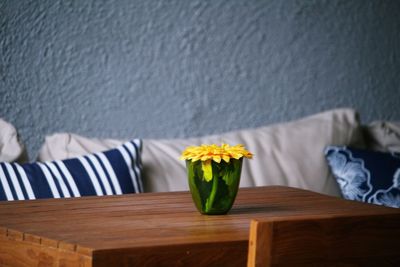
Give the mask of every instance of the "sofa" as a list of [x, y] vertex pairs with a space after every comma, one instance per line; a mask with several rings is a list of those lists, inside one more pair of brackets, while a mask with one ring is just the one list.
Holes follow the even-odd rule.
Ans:
[[[400, 152], [400, 123], [377, 121], [367, 125], [361, 125], [357, 111], [349, 108], [341, 108], [327, 111], [293, 121], [250, 129], [246, 129], [214, 135], [181, 139], [142, 139], [141, 153], [141, 180], [144, 192], [159, 192], [188, 190], [185, 162], [178, 158], [186, 146], [214, 143], [242, 144], [255, 155], [252, 160], [244, 160], [242, 171], [240, 186], [245, 187], [272, 185], [282, 185], [301, 188], [337, 197], [343, 197], [343, 190], [335, 172], [326, 157], [326, 147], [348, 147], [382, 153], [393, 153]], [[104, 139], [84, 137], [73, 133], [56, 133], [46, 137], [43, 145], [39, 152], [37, 160], [41, 162], [63, 160], [108, 150], [119, 146], [129, 140]], [[21, 160], [24, 154], [23, 146], [20, 141], [14, 140], [14, 144], [21, 144], [20, 150], [10, 149], [19, 152], [11, 157], [2, 156], [4, 161]], [[7, 149], [3, 146], [2, 154], [7, 155]]]

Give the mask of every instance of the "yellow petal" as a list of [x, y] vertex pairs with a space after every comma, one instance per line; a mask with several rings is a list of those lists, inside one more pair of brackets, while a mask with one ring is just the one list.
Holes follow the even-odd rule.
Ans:
[[223, 155], [223, 160], [228, 163], [230, 162], [230, 157], [225, 155]]
[[195, 162], [201, 159], [198, 158], [194, 158], [193, 157], [192, 162]]
[[240, 159], [243, 155], [239, 153], [231, 153], [231, 157], [235, 158], [236, 159]]
[[212, 157], [213, 161], [217, 162], [218, 163], [222, 162], [221, 161], [221, 157], [219, 155], [215, 155], [213, 156]]
[[206, 161], [210, 159], [211, 157], [207, 155], [205, 155], [201, 157], [201, 161]]

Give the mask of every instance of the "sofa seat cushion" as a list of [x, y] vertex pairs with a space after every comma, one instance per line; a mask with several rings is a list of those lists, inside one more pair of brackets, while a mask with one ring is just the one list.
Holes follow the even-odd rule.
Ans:
[[[335, 196], [340, 196], [340, 190], [328, 167], [324, 157], [324, 148], [329, 144], [345, 145], [362, 143], [357, 113], [351, 109], [337, 109], [314, 115], [295, 121], [252, 129], [248, 129], [196, 138], [160, 140], [154, 139], [143, 139], [143, 180], [145, 192], [175, 191], [188, 190], [185, 162], [178, 159], [181, 153], [187, 146], [214, 143], [243, 144], [255, 157], [251, 160], [245, 160], [243, 164], [240, 186], [244, 187], [270, 185], [284, 185], [297, 187]], [[123, 142], [122, 140], [88, 138], [69, 133], [59, 133], [51, 136], [47, 136], [39, 154], [39, 160], [47, 160], [62, 159], [110, 148]]]
[[50, 198], [75, 197], [97, 195], [97, 196], [143, 192], [143, 188], [141, 178], [141, 163], [140, 158], [141, 140], [133, 140], [113, 149], [102, 152], [61, 160], [23, 164], [0, 162], [0, 200], [18, 200]]

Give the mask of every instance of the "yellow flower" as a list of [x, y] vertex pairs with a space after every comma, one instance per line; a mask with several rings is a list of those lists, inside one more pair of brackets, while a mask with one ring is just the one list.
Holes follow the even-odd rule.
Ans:
[[234, 145], [236, 146], [231, 146], [227, 144], [223, 144], [220, 146], [214, 145], [216, 144], [208, 145], [203, 144], [200, 146], [190, 146], [185, 149], [182, 153], [180, 159], [185, 160], [190, 160], [194, 162], [200, 160], [204, 162], [212, 160], [219, 163], [223, 160], [229, 164], [230, 158], [239, 159], [245, 157], [251, 159], [253, 155], [248, 151], [247, 151], [242, 144]]
[[204, 144], [200, 146], [190, 146], [185, 149], [182, 153], [180, 159], [185, 160], [190, 160], [193, 162], [201, 160], [202, 164], [202, 169], [204, 174], [204, 178], [207, 182], [211, 181], [213, 177], [212, 170], [212, 166], [211, 162], [214, 161], [218, 163], [222, 160], [229, 163], [231, 158], [238, 159], [245, 157], [251, 159], [253, 155], [248, 151], [241, 144], [233, 146], [226, 144], [222, 144], [220, 147], [214, 144], [208, 145]]

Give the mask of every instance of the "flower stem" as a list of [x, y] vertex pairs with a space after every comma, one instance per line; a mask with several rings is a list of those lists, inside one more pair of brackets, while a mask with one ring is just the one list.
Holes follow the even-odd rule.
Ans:
[[213, 182], [212, 187], [209, 198], [207, 199], [206, 206], [206, 212], [210, 212], [211, 208], [212, 208], [215, 197], [217, 192], [218, 186], [218, 177], [216, 174], [213, 178]]

